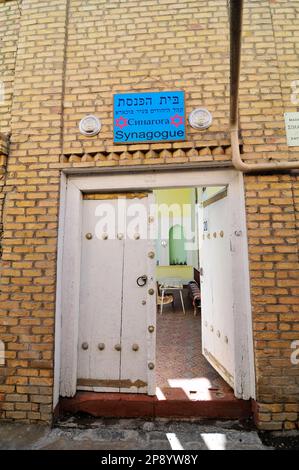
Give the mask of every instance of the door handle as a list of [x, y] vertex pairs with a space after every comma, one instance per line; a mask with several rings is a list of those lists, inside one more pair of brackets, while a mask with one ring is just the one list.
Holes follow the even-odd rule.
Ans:
[[143, 275], [139, 277], [138, 277], [136, 281], [138, 286], [141, 287], [145, 286], [147, 282], [148, 277], [146, 276], [148, 275]]

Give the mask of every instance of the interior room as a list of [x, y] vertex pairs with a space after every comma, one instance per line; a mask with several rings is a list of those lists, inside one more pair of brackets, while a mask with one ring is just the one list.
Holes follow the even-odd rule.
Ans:
[[207, 200], [212, 203], [222, 197], [227, 187], [211, 187], [154, 190], [155, 201], [157, 205], [158, 221], [156, 247], [157, 258], [156, 265], [157, 293], [157, 367], [156, 372], [157, 390], [164, 391], [168, 388], [174, 388], [182, 390], [191, 399], [204, 399], [211, 389], [220, 395], [231, 388], [202, 354], [202, 326], [201, 309], [202, 305], [201, 282], [201, 258], [202, 242], [206, 221], [203, 216], [203, 208]]

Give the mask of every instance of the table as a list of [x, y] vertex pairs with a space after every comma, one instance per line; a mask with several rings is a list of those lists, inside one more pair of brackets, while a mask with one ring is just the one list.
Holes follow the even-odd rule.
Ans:
[[178, 278], [164, 278], [159, 281], [161, 292], [161, 301], [162, 301], [161, 305], [160, 314], [162, 314], [163, 310], [163, 300], [165, 292], [166, 291], [173, 290], [178, 290], [180, 294], [180, 297], [183, 311], [184, 315], [186, 314], [185, 309], [183, 298], [183, 280]]

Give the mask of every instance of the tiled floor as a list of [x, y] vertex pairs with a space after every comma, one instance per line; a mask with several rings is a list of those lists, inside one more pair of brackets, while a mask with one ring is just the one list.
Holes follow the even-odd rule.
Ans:
[[223, 392], [231, 389], [204, 357], [201, 352], [201, 318], [199, 313], [194, 317], [191, 303], [188, 297], [187, 289], [184, 289], [184, 301], [186, 309], [186, 315], [183, 314], [179, 297], [176, 292], [175, 299], [175, 306], [174, 310], [171, 306], [165, 306], [163, 310], [163, 314], [157, 313], [157, 367], [156, 371], [157, 375], [157, 386], [161, 388], [168, 387], [182, 388], [185, 392], [192, 393], [200, 390], [218, 389]]

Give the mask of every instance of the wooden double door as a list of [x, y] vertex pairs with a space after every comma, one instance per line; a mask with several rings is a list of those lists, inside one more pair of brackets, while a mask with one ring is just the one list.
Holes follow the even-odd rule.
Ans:
[[102, 194], [85, 196], [83, 203], [82, 223], [81, 268], [78, 349], [77, 389], [104, 392], [118, 392], [155, 394], [155, 354], [156, 314], [155, 261], [154, 244], [150, 235], [155, 218], [150, 213], [151, 193], [134, 194]]

